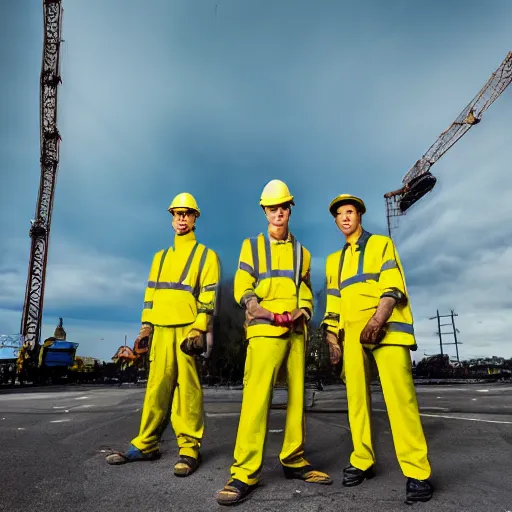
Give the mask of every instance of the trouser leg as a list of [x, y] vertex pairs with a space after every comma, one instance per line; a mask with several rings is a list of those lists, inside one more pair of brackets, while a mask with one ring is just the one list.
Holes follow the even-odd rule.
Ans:
[[305, 389], [304, 385], [305, 377], [305, 340], [303, 334], [292, 334], [290, 337], [290, 348], [288, 353], [287, 362], [288, 398], [286, 420], [283, 445], [279, 458], [281, 463], [285, 466], [292, 467], [302, 467], [309, 464], [304, 457], [305, 429], [304, 398]]
[[234, 462], [231, 468], [231, 477], [250, 485], [256, 484], [262, 467], [264, 448], [267, 431], [268, 415], [272, 397], [272, 392], [277, 376], [278, 371], [287, 352], [288, 344], [287, 339], [256, 337], [249, 341], [245, 365], [243, 397], [234, 454]]
[[371, 417], [371, 394], [369, 374], [368, 356], [360, 342], [361, 325], [346, 327], [344, 346], [344, 359], [343, 364], [348, 406], [348, 414], [353, 447], [353, 451], [350, 457], [350, 464], [356, 468], [365, 471], [375, 463], [375, 455], [372, 442]]
[[378, 368], [384, 397], [389, 417], [391, 429], [397, 457], [404, 476], [422, 480], [429, 478], [431, 471], [427, 450], [427, 445], [420, 417], [412, 374], [410, 352], [407, 347], [393, 346], [380, 346], [373, 351]]
[[176, 329], [177, 342], [175, 346], [177, 366], [178, 370], [177, 383], [171, 418], [172, 425], [176, 436], [179, 449], [179, 454], [197, 458], [201, 444], [204, 428], [203, 390], [200, 381], [194, 357], [183, 353], [179, 345], [189, 331], [190, 327]]
[[152, 339], [150, 358], [150, 366], [147, 385], [141, 417], [140, 427], [138, 436], [133, 439], [132, 443], [135, 447], [144, 452], [150, 452], [158, 449], [161, 436], [168, 424], [171, 413], [172, 399], [177, 377], [177, 369], [175, 353], [175, 328], [155, 327]]

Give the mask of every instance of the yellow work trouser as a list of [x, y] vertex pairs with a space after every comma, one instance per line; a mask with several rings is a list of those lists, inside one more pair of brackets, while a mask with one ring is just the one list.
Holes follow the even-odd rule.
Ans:
[[304, 334], [293, 334], [282, 337], [256, 337], [249, 340], [245, 365], [243, 398], [234, 455], [234, 462], [231, 468], [231, 477], [251, 485], [256, 484], [263, 464], [264, 447], [266, 438], [268, 417], [274, 387], [279, 370], [287, 354], [287, 369], [288, 397], [286, 421], [283, 444], [279, 458], [282, 465], [290, 467], [302, 467], [309, 464], [304, 457], [305, 430], [304, 403], [305, 348]]
[[132, 444], [143, 452], [150, 452], [158, 449], [160, 439], [170, 419], [176, 436], [180, 455], [185, 455], [197, 458], [204, 430], [203, 399], [203, 392], [198, 375], [194, 358], [183, 353], [180, 348], [180, 344], [190, 330], [190, 326], [183, 327], [155, 327], [152, 339], [150, 357], [150, 366], [147, 387], [142, 411], [139, 435], [132, 440]]
[[[384, 398], [388, 413], [396, 454], [404, 476], [422, 480], [429, 478], [431, 471], [427, 451], [427, 446], [421, 422], [412, 375], [410, 352], [409, 347], [380, 345], [372, 349], [378, 369]], [[370, 420], [371, 412], [371, 396], [368, 357], [363, 346], [360, 342], [360, 335], [365, 324], [350, 324], [345, 327], [344, 358], [343, 367], [347, 393], [349, 423], [354, 448], [349, 461], [357, 469], [366, 470], [375, 463], [375, 455], [372, 444], [372, 436]]]

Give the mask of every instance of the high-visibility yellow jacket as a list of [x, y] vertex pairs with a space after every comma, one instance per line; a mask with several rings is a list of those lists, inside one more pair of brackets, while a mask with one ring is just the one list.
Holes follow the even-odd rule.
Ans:
[[405, 294], [406, 302], [396, 305], [385, 327], [387, 334], [381, 344], [409, 346], [413, 351], [417, 348], [414, 334], [413, 319], [403, 270], [398, 253], [392, 239], [387, 236], [372, 234], [364, 230], [357, 240], [347, 242], [343, 249], [329, 255], [326, 264], [326, 282], [327, 290], [326, 309], [322, 324], [325, 328], [336, 335], [347, 325], [353, 323], [366, 323], [375, 312], [383, 294], [395, 288]]
[[208, 330], [212, 316], [216, 313], [217, 295], [221, 274], [220, 263], [216, 253], [202, 244], [198, 243], [194, 233], [191, 232], [185, 235], [175, 237], [173, 246], [156, 253], [153, 259], [144, 298], [144, 304], [141, 319], [143, 323], [149, 323], [155, 326], [167, 327], [193, 324], [192, 327], [204, 332]]
[[[235, 275], [234, 284], [234, 297], [238, 304], [243, 305], [242, 299], [250, 295], [255, 295], [262, 307], [274, 313], [290, 312], [297, 308], [307, 310], [312, 317], [313, 311], [313, 296], [310, 282], [311, 254], [291, 233], [286, 241], [269, 240], [268, 235], [259, 234], [257, 237], [245, 239], [242, 244], [239, 260], [239, 265]], [[290, 330], [286, 327], [273, 325], [268, 321], [260, 319], [254, 319], [246, 327], [246, 333], [247, 339], [258, 336], [281, 336]]]

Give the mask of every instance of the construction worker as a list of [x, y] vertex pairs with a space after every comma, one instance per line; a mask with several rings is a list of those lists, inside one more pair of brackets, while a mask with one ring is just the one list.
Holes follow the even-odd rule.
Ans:
[[268, 233], [244, 240], [234, 281], [234, 298], [246, 311], [246, 336], [248, 343], [245, 367], [243, 399], [231, 473], [231, 478], [217, 496], [218, 504], [229, 505], [245, 500], [257, 484], [263, 461], [264, 446], [267, 429], [267, 421], [273, 390], [281, 365], [287, 360], [288, 401], [284, 440], [279, 458], [286, 478], [293, 478], [312, 483], [329, 484], [333, 482], [328, 475], [314, 470], [304, 456], [305, 419], [304, 414], [305, 345], [308, 324], [313, 312], [313, 298], [310, 281], [311, 255], [290, 232], [288, 225], [294, 200], [286, 184], [278, 180], [272, 180], [263, 189], [260, 202], [268, 221]]
[[410, 351], [417, 350], [413, 326], [413, 318], [402, 266], [393, 242], [390, 237], [368, 233], [362, 226], [362, 216], [366, 210], [364, 202], [357, 197], [342, 193], [331, 202], [329, 210], [337, 226], [347, 240], [343, 248], [329, 255], [326, 264], [327, 300], [323, 324], [333, 363], [337, 365], [343, 353], [343, 370], [347, 393], [348, 411], [353, 447], [349, 464], [344, 470], [343, 486], [354, 486], [375, 475], [374, 467], [375, 461], [370, 422], [370, 357], [374, 357], [379, 372], [382, 389], [388, 412], [397, 457], [402, 471], [406, 478], [406, 498], [408, 502], [429, 500], [434, 490], [429, 480], [431, 469], [427, 454], [427, 446], [421, 422], [412, 375]]
[[179, 449], [179, 457], [174, 467], [174, 475], [179, 476], [188, 476], [196, 470], [200, 462], [199, 452], [204, 429], [203, 395], [194, 356], [209, 357], [213, 343], [211, 335], [220, 275], [220, 265], [216, 252], [197, 242], [194, 232], [196, 219], [201, 215], [195, 199], [190, 193], [181, 193], [174, 198], [168, 210], [173, 215], [172, 224], [175, 234], [173, 246], [156, 253], [153, 259], [144, 298], [141, 329], [138, 340], [150, 336], [150, 367], [140, 426], [139, 435], [133, 439], [127, 453], [116, 452], [106, 457], [109, 464], [122, 464], [128, 462], [154, 460], [160, 456], [159, 443], [170, 417]]

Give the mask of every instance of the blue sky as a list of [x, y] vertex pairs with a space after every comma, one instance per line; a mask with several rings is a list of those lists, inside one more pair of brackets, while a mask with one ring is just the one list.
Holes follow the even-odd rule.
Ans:
[[[221, 0], [196, 2], [151, 0], [144, 6], [135, 0], [64, 1], [62, 68], [58, 122], [62, 138], [45, 299], [43, 337], [49, 336], [62, 315], [69, 339], [80, 343], [79, 353], [109, 359], [127, 335], [131, 344], [138, 331], [143, 292], [152, 254], [172, 241], [168, 204], [177, 193], [187, 190], [196, 196], [203, 214], [198, 223], [197, 236], [220, 254], [225, 278], [233, 276], [242, 239], [265, 229], [265, 219], [258, 205], [260, 191], [270, 178], [285, 179], [296, 198], [291, 228], [312, 253], [315, 288], [322, 286], [325, 257], [344, 243], [326, 208], [336, 194], [350, 191], [367, 201], [366, 230], [386, 233], [384, 193], [399, 187], [403, 176], [482, 87], [511, 48], [512, 4], [506, 0], [489, 2], [485, 9], [478, 1], [420, 2], [363, 0], [351, 2]], [[501, 355], [511, 357], [512, 208], [505, 198], [512, 192], [510, 165], [512, 93], [511, 87], [485, 112], [482, 123], [471, 130], [431, 170], [440, 179], [436, 188], [402, 219], [394, 237], [406, 270], [420, 347], [415, 357], [437, 352], [436, 324], [427, 317], [456, 309], [462, 357]], [[0, 206], [0, 333], [18, 333], [29, 254], [29, 220], [33, 218], [39, 180], [39, 79], [42, 44], [41, 1], [4, 2], [0, 7], [2, 68], [9, 71], [0, 84], [1, 97], [6, 99], [0, 121], [1, 176]]]

